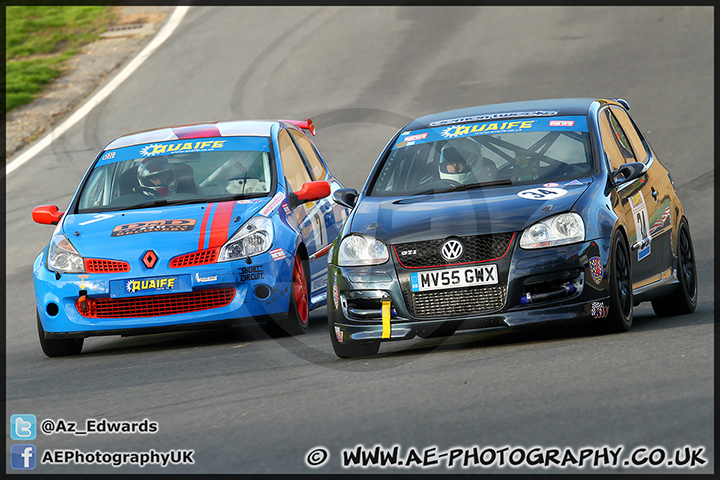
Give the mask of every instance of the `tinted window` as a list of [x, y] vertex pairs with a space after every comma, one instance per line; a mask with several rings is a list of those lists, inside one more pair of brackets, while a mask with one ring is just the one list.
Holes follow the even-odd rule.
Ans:
[[616, 107], [612, 107], [612, 111], [613, 115], [619, 123], [623, 130], [632, 147], [636, 160], [645, 163], [649, 157], [647, 150], [636, 127], [627, 113], [623, 109]]
[[287, 131], [282, 129], [278, 137], [278, 141], [280, 148], [280, 154], [283, 166], [284, 174], [289, 184], [290, 188], [293, 192], [301, 189], [303, 184], [312, 180], [302, 159]]
[[617, 119], [611, 112], [610, 108], [606, 108], [600, 114], [600, 127], [604, 150], [607, 155], [613, 169], [616, 169], [625, 163], [635, 162], [636, 158], [633, 152], [631, 144]]
[[326, 171], [309, 138], [302, 133], [294, 130], [289, 130], [293, 137], [296, 141], [309, 165], [314, 179], [316, 180], [320, 180], [324, 179], [326, 175]]
[[169, 203], [219, 201], [266, 196], [274, 190], [273, 171], [269, 154], [269, 139], [265, 137], [221, 137], [209, 139], [182, 140], [130, 146], [103, 152], [80, 193], [77, 213], [153, 206], [153, 201], [164, 200]]
[[523, 184], [569, 180], [591, 174], [593, 167], [586, 116], [572, 116], [568, 117], [535, 118], [462, 124], [402, 132], [384, 159], [373, 181], [370, 195], [411, 195], [460, 183], [467, 184], [509, 180], [513, 184]]

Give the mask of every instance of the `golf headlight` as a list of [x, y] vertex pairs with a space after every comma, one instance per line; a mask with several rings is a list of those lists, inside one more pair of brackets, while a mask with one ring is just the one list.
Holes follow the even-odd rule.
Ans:
[[338, 266], [354, 266], [377, 265], [384, 263], [389, 259], [389, 255], [388, 250], [384, 243], [374, 238], [362, 235], [351, 235], [344, 238], [340, 244], [338, 255]]
[[540, 221], [525, 229], [520, 239], [520, 247], [526, 249], [532, 249], [569, 244], [579, 242], [585, 240], [585, 234], [584, 223], [580, 215], [576, 213], [563, 213]]
[[50, 245], [47, 263], [49, 270], [55, 271], [61, 273], [85, 273], [84, 260], [66, 237], [62, 234], [56, 234], [52, 239]]
[[261, 216], [255, 216], [245, 223], [223, 246], [218, 257], [218, 262], [234, 260], [248, 257], [260, 254], [267, 251], [271, 248], [274, 237], [274, 230], [272, 222], [269, 218]]

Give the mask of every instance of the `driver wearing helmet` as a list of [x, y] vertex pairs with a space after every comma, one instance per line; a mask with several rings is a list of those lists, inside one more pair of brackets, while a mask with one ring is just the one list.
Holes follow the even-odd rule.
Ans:
[[525, 155], [518, 155], [515, 160], [513, 168], [512, 179], [513, 182], [536, 180], [539, 178], [539, 163], [538, 159]]
[[480, 146], [474, 141], [467, 138], [459, 138], [446, 143], [441, 150], [441, 156], [439, 166], [439, 175], [442, 180], [451, 180], [456, 182], [468, 184], [469, 183], [491, 181], [496, 179], [497, 175], [497, 168], [493, 162], [484, 158], [481, 152]]
[[143, 193], [149, 196], [155, 196], [166, 197], [173, 194], [177, 191], [177, 178], [175, 170], [166, 157], [153, 157], [145, 159], [138, 167], [137, 172], [138, 181], [142, 189]]

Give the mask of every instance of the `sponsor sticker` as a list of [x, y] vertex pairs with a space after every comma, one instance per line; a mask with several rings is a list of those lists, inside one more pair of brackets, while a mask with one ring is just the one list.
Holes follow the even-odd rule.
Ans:
[[282, 248], [279, 248], [269, 251], [274, 261], [285, 259], [286, 257], [285, 253]]
[[428, 126], [435, 126], [458, 123], [487, 120], [507, 118], [538, 116], [550, 116], [557, 115], [559, 111], [528, 111], [524, 112], [519, 112], [497, 113], [462, 117], [431, 122]]
[[195, 280], [200, 283], [210, 282], [215, 281], [218, 279], [217, 275], [205, 277], [200, 277], [199, 273], [195, 273]]
[[116, 153], [115, 151], [110, 151], [112, 152], [108, 152], [100, 159], [103, 160], [112, 159], [115, 157]]
[[282, 192], [278, 192], [258, 213], [263, 216], [267, 216], [271, 214], [282, 202], [285, 198], [285, 196]]
[[590, 270], [591, 276], [594, 282], [598, 285], [601, 283], [603, 276], [603, 267], [602, 262], [600, 257], [592, 257], [589, 261]]
[[258, 265], [258, 266], [239, 267], [238, 281], [242, 282], [250, 280], [257, 280], [264, 279], [264, 272], [263, 267]]
[[516, 132], [525, 129], [531, 129], [535, 120], [525, 120], [523, 121], [497, 122], [492, 122], [477, 124], [460, 125], [456, 126], [450, 126], [444, 129], [440, 133], [443, 138], [452, 138], [486, 133]]
[[334, 308], [337, 309], [339, 308], [339, 290], [337, 284], [338, 283], [334, 283], [333, 288], [333, 294]]
[[591, 315], [595, 318], [604, 318], [608, 316], [609, 310], [609, 306], [605, 306], [603, 302], [592, 302], [591, 307]]
[[178, 276], [156, 277], [141, 278], [121, 280], [112, 280], [109, 282], [111, 298], [126, 297], [131, 297], [141, 295], [151, 295], [162, 294], [170, 292], [175, 293], [192, 291], [191, 275], [180, 275]]
[[558, 183], [550, 182], [551, 183], [546, 183], [541, 186], [545, 187], [559, 187], [559, 185]]
[[118, 225], [112, 231], [111, 236], [114, 237], [145, 233], [162, 232], [168, 232], [191, 231], [195, 227], [196, 220], [192, 219], [177, 219], [173, 220], [155, 220], [144, 222], [137, 222], [128, 224]]
[[176, 278], [174, 277], [168, 277], [164, 278], [134, 280], [126, 280], [125, 287], [127, 293], [133, 293], [150, 290], [172, 290], [175, 284]]
[[570, 182], [566, 184], [565, 185], [565, 186], [576, 185], [583, 185], [583, 183], [576, 179], [575, 179]]
[[636, 241], [642, 246], [638, 251], [638, 261], [640, 261], [647, 257], [651, 252], [651, 239], [648, 226], [649, 224], [648, 214], [646, 204], [642, 192], [638, 192], [630, 197], [631, 208], [636, 229]]
[[517, 196], [527, 199], [536, 200], [549, 200], [558, 198], [563, 196], [567, 194], [567, 191], [561, 188], [547, 187], [541, 188], [534, 188], [521, 191], [517, 193]]
[[343, 331], [338, 326], [334, 326], [335, 334], [336, 334], [336, 338], [339, 343], [342, 343], [343, 341]]
[[226, 140], [203, 140], [191, 142], [184, 140], [182, 141], [170, 142], [159, 144], [150, 144], [141, 148], [139, 154], [145, 157], [151, 157], [156, 155], [192, 152], [199, 152], [221, 150], [225, 145]]
[[575, 122], [574, 120], [553, 120], [549, 121], [549, 126], [554, 127], [560, 126], [565, 127], [569, 127], [574, 126]]
[[424, 133], [409, 136], [404, 139], [405, 141], [409, 142], [417, 140], [426, 139], [428, 135], [428, 131]]

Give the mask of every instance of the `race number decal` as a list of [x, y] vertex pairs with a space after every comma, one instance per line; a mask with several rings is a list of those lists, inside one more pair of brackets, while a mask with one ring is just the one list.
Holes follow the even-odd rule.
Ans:
[[561, 188], [545, 187], [540, 188], [536, 188], [524, 190], [516, 194], [522, 198], [534, 200], [549, 200], [561, 197], [567, 194], [566, 190]]
[[641, 261], [649, 255], [651, 251], [651, 239], [648, 228], [649, 220], [644, 197], [641, 192], [637, 192], [636, 194], [630, 197], [631, 208], [636, 229], [636, 241], [642, 246], [638, 251], [638, 261]]

